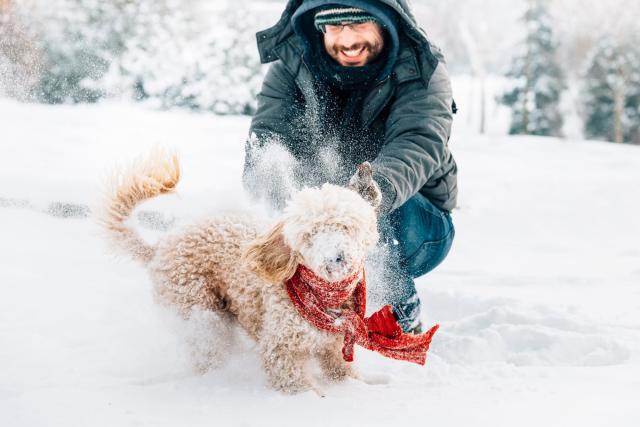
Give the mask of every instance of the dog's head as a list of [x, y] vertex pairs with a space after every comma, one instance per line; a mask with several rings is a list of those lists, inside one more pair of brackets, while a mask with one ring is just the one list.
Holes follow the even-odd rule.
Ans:
[[331, 282], [339, 281], [355, 273], [362, 265], [367, 253], [378, 241], [377, 220], [374, 207], [355, 192], [349, 189], [325, 183], [321, 188], [306, 188], [295, 194], [285, 209], [282, 220], [266, 234], [255, 239], [245, 251], [244, 258], [249, 268], [265, 280], [276, 283], [291, 278], [300, 262], [320, 277]]

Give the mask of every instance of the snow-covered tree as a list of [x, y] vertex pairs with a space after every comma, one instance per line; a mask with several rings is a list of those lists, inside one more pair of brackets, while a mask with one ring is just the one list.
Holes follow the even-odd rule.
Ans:
[[616, 142], [629, 142], [640, 144], [640, 49], [637, 42], [618, 42], [614, 37], [603, 37], [592, 51], [584, 78], [584, 87], [582, 101], [585, 134], [591, 138], [600, 138]]
[[255, 97], [259, 89], [263, 75], [255, 42], [255, 33], [259, 26], [260, 16], [251, 10], [247, 1], [235, 2], [223, 11], [215, 25], [199, 39], [199, 44], [203, 45], [203, 55], [186, 79], [185, 93], [189, 94], [194, 104], [221, 114], [251, 114], [255, 109]]
[[556, 53], [558, 44], [554, 36], [545, 0], [529, 0], [523, 19], [526, 25], [526, 37], [521, 47], [521, 52], [514, 57], [507, 75], [513, 82], [513, 87], [500, 98], [500, 102], [511, 107], [512, 111], [511, 134], [525, 134], [547, 136], [558, 136], [562, 134], [563, 119], [559, 108], [560, 98], [565, 87], [564, 76], [557, 60]]
[[113, 62], [102, 83], [107, 92], [144, 101], [161, 108], [186, 107], [191, 109], [212, 111], [221, 114], [247, 114], [253, 111], [255, 98], [262, 74], [255, 45], [255, 33], [259, 16], [250, 10], [248, 2], [241, 0], [219, 10], [213, 15], [204, 13], [202, 7], [203, 3], [183, 0], [139, 0], [127, 10], [135, 24], [133, 33], [127, 38], [123, 55]]
[[130, 0], [58, 0], [53, 8], [49, 1], [41, 0], [33, 0], [18, 7], [23, 21], [30, 27], [42, 53], [42, 71], [37, 85], [33, 90], [33, 97], [38, 100], [49, 103], [82, 102], [94, 102], [102, 96], [101, 90], [94, 85], [106, 72], [111, 61], [123, 51], [123, 26], [121, 9]]
[[110, 63], [109, 71], [100, 83], [103, 89], [111, 95], [124, 95], [137, 100], [153, 100], [161, 107], [169, 107], [182, 104], [178, 87], [182, 84], [185, 72], [185, 58], [189, 57], [188, 33], [191, 15], [188, 9], [188, 3], [180, 0], [138, 0], [129, 4], [124, 10], [125, 21], [129, 30], [124, 38], [123, 53]]
[[[14, 76], [0, 79], [0, 90], [18, 98], [15, 88], [29, 86], [28, 98], [47, 103], [92, 102], [106, 96], [143, 101], [159, 108], [185, 107], [190, 109], [211, 111], [221, 114], [246, 114], [252, 112], [263, 73], [255, 44], [255, 31], [271, 23], [271, 16], [266, 17], [255, 11], [255, 2], [245, 0], [212, 3], [205, 0], [57, 0], [53, 8], [49, 0], [25, 0], [16, 5], [14, 18], [30, 31], [18, 40], [14, 31], [9, 38], [8, 26], [3, 24], [0, 30], [0, 76]], [[39, 66], [21, 66], [27, 58], [24, 46], [17, 50], [18, 41], [25, 45], [24, 40], [33, 40], [33, 51], [38, 53]], [[33, 85], [17, 85], [15, 76], [26, 76], [19, 68], [37, 70]], [[13, 89], [13, 94], [2, 88]]]

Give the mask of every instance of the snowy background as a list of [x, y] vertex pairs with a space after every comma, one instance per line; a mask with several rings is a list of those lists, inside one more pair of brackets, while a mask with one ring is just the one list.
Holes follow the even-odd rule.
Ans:
[[[0, 57], [0, 183], [0, 426], [255, 426], [345, 425], [522, 426], [636, 426], [640, 421], [640, 201], [640, 147], [586, 139], [580, 100], [586, 63], [600, 33], [607, 30], [614, 41], [633, 35], [632, 5], [610, 2], [553, 1], [549, 9], [561, 44], [556, 55], [566, 74], [567, 88], [562, 102], [564, 137], [509, 136], [511, 109], [495, 101], [514, 82], [504, 77], [524, 31], [519, 25], [524, 3], [499, 1], [414, 2], [419, 17], [450, 58], [455, 96], [460, 106], [450, 145], [460, 168], [460, 203], [453, 216], [457, 234], [451, 254], [437, 270], [417, 281], [427, 323], [441, 323], [425, 368], [396, 362], [359, 349], [357, 358], [360, 369], [375, 385], [354, 381], [326, 386], [326, 399], [311, 393], [288, 397], [268, 389], [255, 351], [249, 342], [241, 341], [222, 368], [202, 376], [192, 373], [180, 323], [152, 303], [150, 281], [139, 265], [113, 256], [88, 212], [95, 206], [110, 170], [159, 144], [179, 151], [185, 173], [176, 195], [146, 203], [139, 211], [160, 213], [160, 223], [172, 229], [220, 211], [252, 208], [241, 194], [240, 176], [249, 116], [232, 113], [249, 112], [255, 74], [244, 75], [231, 93], [220, 96], [216, 85], [239, 74], [227, 72], [228, 56], [206, 55], [215, 75], [204, 73], [187, 85], [196, 95], [209, 96], [194, 107], [193, 99], [164, 90], [175, 82], [158, 82], [146, 65], [165, 63], [161, 56], [138, 63], [135, 48], [119, 60], [125, 69], [136, 69], [157, 91], [129, 92], [131, 74], [96, 73], [94, 84], [68, 86], [58, 106], [33, 97], [31, 90], [44, 82], [38, 54]], [[275, 22], [283, 2], [236, 2], [254, 11], [256, 28]], [[195, 29], [192, 36], [203, 41], [187, 55], [204, 53], [208, 36], [227, 46], [236, 39]], [[61, 23], [40, 9], [42, 20], [33, 15], [28, 30]], [[140, 216], [139, 225], [150, 241], [165, 234]], [[207, 16], [225, 22], [227, 2], [216, 3]], [[77, 26], [87, 32], [78, 41], [91, 40], [92, 25]], [[39, 0], [26, 0], [20, 4], [36, 7]], [[200, 64], [199, 56], [179, 63]], [[169, 77], [186, 68], [176, 65]], [[633, 117], [632, 104], [624, 114]]]

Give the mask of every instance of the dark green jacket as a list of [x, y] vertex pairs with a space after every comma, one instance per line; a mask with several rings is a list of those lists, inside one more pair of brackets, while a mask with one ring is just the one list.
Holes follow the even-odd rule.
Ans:
[[[393, 8], [401, 17], [403, 35], [396, 63], [390, 76], [374, 84], [364, 100], [360, 121], [368, 136], [361, 144], [366, 145], [354, 161], [372, 161], [375, 177], [383, 192], [383, 213], [397, 208], [419, 191], [441, 209], [449, 211], [456, 207], [457, 187], [457, 166], [447, 146], [452, 125], [452, 95], [449, 77], [441, 53], [428, 42], [425, 34], [418, 26], [405, 0], [379, 0]], [[258, 165], [255, 154], [265, 143], [277, 141], [292, 153], [295, 161], [305, 164], [305, 146], [310, 144], [321, 145], [328, 138], [309, 141], [304, 135], [321, 135], [325, 125], [316, 120], [322, 103], [314, 89], [312, 74], [303, 59], [303, 42], [292, 30], [290, 19], [303, 0], [289, 0], [280, 20], [276, 25], [257, 34], [259, 54], [263, 63], [273, 62], [269, 69], [258, 97], [258, 107], [251, 124], [250, 135], [246, 148], [244, 179], [246, 187], [257, 197], [278, 198], [274, 193], [276, 187], [286, 185], [287, 178], [278, 176], [283, 170], [272, 163], [277, 159], [271, 159], [268, 166]], [[311, 176], [304, 169], [296, 178], [306, 184], [317, 184], [304, 178]], [[351, 171], [355, 171], [355, 165], [350, 165]]]

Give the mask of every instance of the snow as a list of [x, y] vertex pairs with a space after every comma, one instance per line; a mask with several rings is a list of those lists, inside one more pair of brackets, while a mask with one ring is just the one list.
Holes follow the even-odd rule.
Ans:
[[[466, 121], [458, 119], [451, 145], [460, 167], [460, 208], [453, 213], [457, 236], [450, 256], [436, 271], [418, 280], [427, 324], [441, 323], [425, 368], [391, 360], [359, 349], [355, 358], [371, 385], [354, 380], [325, 387], [326, 399], [311, 392], [289, 397], [268, 389], [255, 349], [245, 340], [240, 340], [224, 366], [201, 376], [190, 371], [188, 351], [180, 337], [182, 325], [154, 304], [146, 272], [134, 263], [112, 256], [98, 227], [81, 212], [69, 218], [49, 215], [53, 202], [95, 207], [108, 171], [158, 145], [176, 149], [182, 158], [183, 176], [178, 195], [151, 201], [140, 209], [159, 213], [162, 220], [184, 223], [228, 209], [256, 209], [241, 196], [242, 155], [250, 119], [178, 112], [157, 112], [120, 104], [46, 107], [0, 100], [0, 182], [0, 261], [0, 426], [116, 426], [390, 425], [419, 423], [432, 426], [488, 425], [495, 426], [636, 426], [640, 417], [637, 400], [640, 390], [640, 201], [636, 187], [640, 181], [640, 151], [638, 147], [574, 140], [477, 135], [465, 128]], [[153, 240], [164, 232], [142, 227], [146, 236]]]

